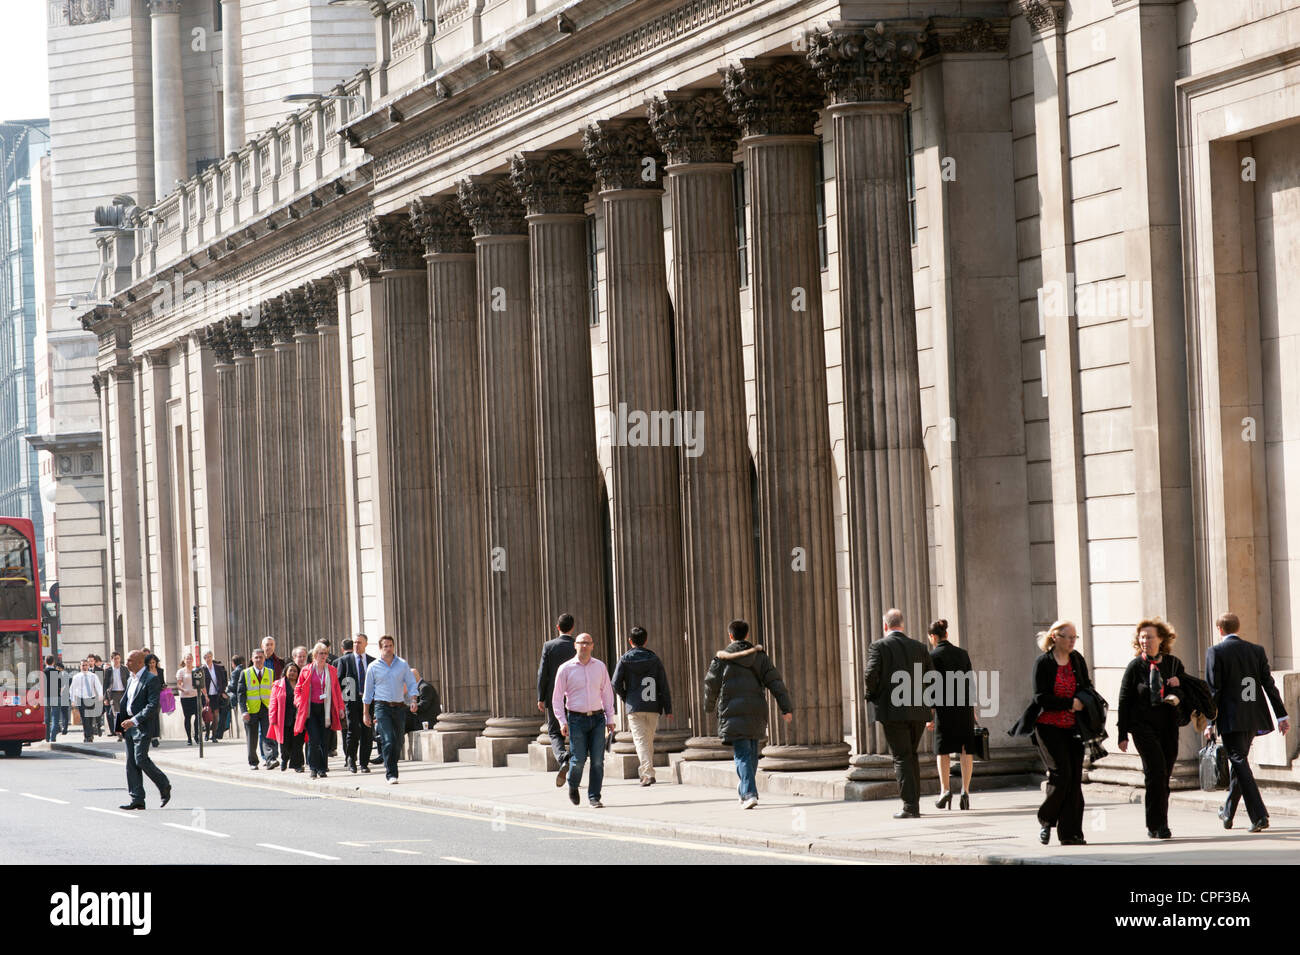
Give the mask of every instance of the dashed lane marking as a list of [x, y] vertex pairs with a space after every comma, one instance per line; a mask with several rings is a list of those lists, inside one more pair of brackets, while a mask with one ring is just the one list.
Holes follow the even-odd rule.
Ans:
[[460, 857], [448, 856], [447, 855], [439, 858], [445, 861], [475, 865], [479, 863], [474, 860], [472, 860]]
[[62, 805], [68, 805], [70, 802], [63, 800], [24, 792], [20, 794], [27, 798]]
[[396, 848], [389, 848], [384, 851], [397, 854], [412, 855], [418, 856], [423, 854], [417, 851]]
[[164, 823], [165, 826], [184, 831], [197, 833], [220, 838], [230, 838], [229, 834], [219, 832], [209, 829], [183, 825], [178, 823]]
[[99, 807], [91, 806], [85, 806], [86, 810], [112, 815], [128, 819], [138, 818], [131, 813]]
[[257, 845], [261, 847], [315, 858], [330, 861], [341, 861], [339, 857], [332, 856], [295, 848], [266, 843], [258, 843]]

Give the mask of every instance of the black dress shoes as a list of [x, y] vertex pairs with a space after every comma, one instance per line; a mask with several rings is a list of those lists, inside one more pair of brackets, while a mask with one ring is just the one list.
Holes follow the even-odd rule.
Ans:
[[1040, 843], [1044, 845], [1048, 845], [1051, 837], [1051, 826], [1044, 826], [1040, 828], [1039, 839]]
[[1231, 830], [1233, 825], [1233, 820], [1232, 816], [1228, 814], [1226, 806], [1219, 810], [1218, 815], [1223, 824], [1225, 830]]
[[134, 801], [130, 803], [122, 805], [119, 808], [126, 811], [133, 810], [142, 810], [146, 809], [145, 803], [141, 801], [137, 802]]
[[166, 806], [170, 800], [172, 793], [171, 787], [160, 793], [161, 799], [160, 808]]
[[1249, 833], [1256, 833], [1269, 828], [1269, 821], [1267, 817], [1252, 824], [1249, 829]]
[[916, 818], [920, 818], [921, 816], [919, 809], [913, 809], [905, 808], [894, 814], [893, 818], [897, 819]]
[[575, 787], [569, 787], [569, 800], [575, 806], [580, 804], [580, 799], [579, 790]]
[[1075, 836], [1061, 840], [1061, 845], [1072, 846], [1088, 845], [1083, 836]]

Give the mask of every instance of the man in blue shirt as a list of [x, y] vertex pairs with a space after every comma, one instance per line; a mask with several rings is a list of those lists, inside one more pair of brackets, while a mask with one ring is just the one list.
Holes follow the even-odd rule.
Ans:
[[364, 724], [368, 727], [377, 724], [381, 742], [381, 748], [388, 784], [395, 785], [398, 781], [398, 762], [404, 741], [406, 716], [404, 707], [415, 713], [418, 707], [418, 684], [406, 661], [396, 656], [394, 638], [388, 635], [379, 637], [380, 658], [366, 668], [363, 702], [365, 706]]

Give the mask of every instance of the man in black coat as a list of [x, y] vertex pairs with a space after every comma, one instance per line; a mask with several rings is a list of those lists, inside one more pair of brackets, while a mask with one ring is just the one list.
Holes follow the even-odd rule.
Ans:
[[923, 644], [906, 636], [903, 631], [904, 619], [901, 610], [890, 608], [883, 617], [885, 637], [870, 644], [865, 675], [865, 698], [872, 705], [875, 721], [880, 722], [894, 762], [895, 775], [900, 787], [903, 808], [894, 818], [919, 818], [920, 770], [917, 748], [930, 716], [930, 709], [924, 705], [924, 674], [934, 668], [930, 655]]
[[203, 654], [205, 682], [204, 691], [214, 718], [213, 722], [206, 730], [210, 737], [210, 742], [219, 742], [223, 734], [222, 719], [224, 710], [228, 709], [228, 676], [225, 667], [215, 661], [211, 650]]
[[639, 774], [642, 787], [652, 785], [656, 780], [654, 768], [654, 737], [661, 717], [666, 720], [671, 718], [671, 696], [665, 667], [657, 655], [645, 647], [649, 635], [643, 627], [633, 627], [629, 636], [630, 650], [620, 658], [612, 678], [612, 686], [617, 696], [623, 700], [639, 761]]
[[571, 753], [568, 747], [568, 741], [562, 732], [559, 721], [551, 707], [556, 673], [561, 665], [577, 655], [573, 632], [575, 622], [572, 615], [566, 612], [559, 616], [556, 623], [557, 637], [543, 644], [537, 677], [538, 711], [546, 713], [549, 738], [558, 763], [556, 786], [561, 787], [565, 785]]
[[706, 674], [704, 708], [707, 713], [717, 707], [720, 739], [733, 747], [733, 756], [739, 779], [738, 791], [743, 809], [753, 809], [758, 803], [756, 776], [760, 740], [767, 734], [768, 706], [765, 690], [775, 696], [784, 721], [788, 723], [793, 720], [793, 704], [782, 678], [762, 648], [747, 641], [749, 626], [745, 620], [733, 620], [729, 626], [731, 642], [725, 650], [718, 651]]
[[354, 774], [358, 772], [371, 773], [369, 765], [373, 751], [373, 728], [364, 724], [365, 706], [361, 699], [364, 692], [366, 671], [370, 663], [366, 650], [368, 639], [364, 633], [358, 633], [354, 640], [343, 640], [344, 655], [339, 658], [337, 667], [340, 684], [346, 706], [347, 722], [343, 732], [345, 760], [346, 767]]
[[[1278, 720], [1277, 729], [1284, 735], [1289, 731], [1289, 721], [1281, 697], [1274, 683], [1264, 649], [1258, 645], [1241, 639], [1238, 633], [1240, 622], [1236, 614], [1224, 613], [1215, 621], [1221, 641], [1207, 649], [1205, 670], [1218, 710], [1216, 720], [1206, 727], [1205, 738], [1212, 741], [1217, 727], [1229, 756], [1230, 782], [1226, 801], [1219, 814], [1226, 830], [1231, 828], [1239, 801], [1244, 796], [1251, 825], [1250, 832], [1258, 832], [1269, 827], [1268, 814], [1247, 759], [1254, 736], [1271, 733], [1274, 727], [1269, 703]], [[1261, 689], [1268, 700], [1260, 696]]]
[[146, 808], [142, 773], [150, 778], [158, 788], [164, 808], [171, 797], [171, 785], [167, 776], [153, 762], [150, 756], [151, 739], [159, 735], [159, 704], [162, 680], [148, 671], [144, 666], [145, 654], [140, 650], [133, 650], [128, 654], [126, 665], [131, 675], [119, 709], [118, 729], [125, 739], [127, 760], [126, 769], [130, 802], [119, 807], [124, 810], [142, 810]]
[[117, 715], [130, 673], [122, 664], [120, 653], [115, 651], [111, 654], [110, 665], [103, 670], [104, 693], [107, 701], [106, 710], [108, 714], [108, 733], [116, 734], [116, 721]]

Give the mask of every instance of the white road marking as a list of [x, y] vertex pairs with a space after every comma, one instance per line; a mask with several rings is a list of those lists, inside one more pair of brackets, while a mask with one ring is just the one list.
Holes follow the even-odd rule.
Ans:
[[459, 857], [445, 856], [440, 858], [445, 861], [469, 864], [480, 864], [474, 860], [467, 859]]
[[297, 854], [319, 859], [331, 861], [340, 861], [339, 857], [332, 856], [299, 849], [266, 843], [257, 843], [259, 847]]
[[419, 855], [423, 854], [417, 851], [395, 848], [390, 848], [385, 850], [385, 851], [398, 854], [413, 855]]
[[68, 801], [38, 795], [24, 792], [20, 795], [36, 800], [63, 805], [69, 805]]
[[164, 823], [165, 826], [184, 831], [198, 833], [220, 838], [230, 838], [229, 834], [222, 833], [209, 829], [183, 825], [176, 823]]
[[131, 813], [114, 810], [101, 807], [90, 806], [86, 806], [85, 809], [129, 819], [133, 819], [138, 818]]

